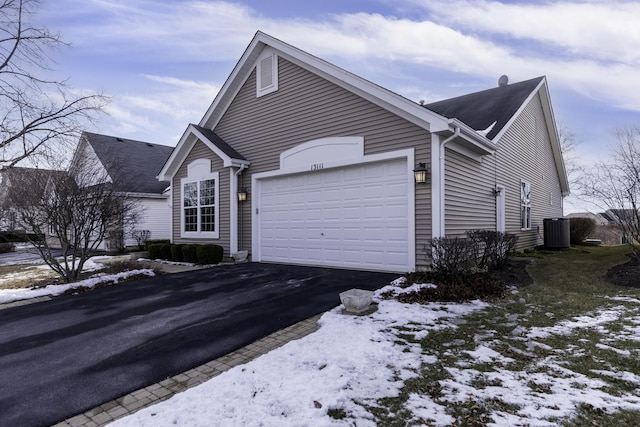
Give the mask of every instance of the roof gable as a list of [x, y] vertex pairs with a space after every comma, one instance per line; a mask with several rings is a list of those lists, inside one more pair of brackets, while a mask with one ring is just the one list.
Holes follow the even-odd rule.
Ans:
[[171, 154], [173, 147], [168, 146], [98, 134], [83, 132], [80, 144], [77, 151], [81, 149], [83, 144], [88, 144], [92, 149], [114, 184], [117, 191], [136, 193], [147, 193], [162, 194], [168, 184], [157, 180], [156, 175]]
[[425, 107], [453, 120], [457, 119], [479, 132], [487, 130], [486, 136], [489, 140], [498, 143], [501, 137], [535, 96], [539, 95], [545, 119], [545, 124], [551, 143], [552, 152], [563, 195], [569, 195], [569, 184], [561, 149], [555, 120], [545, 77], [538, 77], [533, 79], [494, 88], [428, 104]]
[[157, 177], [159, 180], [170, 181], [190, 151], [198, 140], [205, 144], [214, 153], [223, 160], [224, 167], [237, 167], [250, 165], [250, 162], [228, 144], [213, 131], [198, 125], [190, 124], [185, 131], [183, 135], [175, 148], [164, 164]]
[[533, 79], [469, 94], [428, 104], [425, 107], [446, 117], [452, 119], [456, 118], [477, 131], [485, 130], [492, 127], [486, 135], [491, 141], [505, 129], [511, 120], [531, 96], [536, 91], [545, 77], [539, 77]]
[[258, 31], [245, 51], [202, 119], [198, 125], [213, 130], [240, 89], [256, 66], [256, 62], [265, 48], [270, 47], [280, 56], [297, 65], [330, 81], [432, 132], [439, 132], [449, 128], [449, 123], [444, 117], [432, 111], [423, 108], [417, 103], [310, 54], [266, 34]]

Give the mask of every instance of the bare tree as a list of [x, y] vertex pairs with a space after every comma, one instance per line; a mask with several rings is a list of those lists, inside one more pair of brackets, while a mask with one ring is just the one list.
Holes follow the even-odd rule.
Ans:
[[578, 185], [580, 179], [583, 172], [582, 168], [579, 164], [576, 156], [575, 151], [579, 143], [574, 132], [573, 132], [565, 125], [559, 122], [558, 129], [558, 136], [567, 175], [571, 187]]
[[45, 77], [51, 70], [50, 65], [53, 61], [49, 55], [50, 51], [65, 45], [59, 34], [51, 32], [45, 28], [35, 28], [30, 23], [30, 19], [38, 6], [38, 0], [0, 0], [0, 168], [13, 166], [22, 160], [36, 156], [47, 156], [54, 145], [69, 141], [76, 141], [82, 127], [99, 113], [107, 102], [107, 98], [100, 94], [78, 94], [69, 87], [66, 81], [52, 80]]
[[597, 163], [592, 173], [585, 174], [582, 183], [582, 194], [588, 197], [596, 204], [609, 210], [615, 216], [616, 221], [632, 251], [632, 254], [636, 261], [640, 261], [640, 249], [637, 244], [640, 240], [640, 126], [618, 129], [615, 134], [616, 140], [610, 162]]
[[[9, 201], [23, 224], [41, 238], [30, 240], [38, 250], [43, 260], [66, 282], [77, 280], [87, 260], [96, 253], [102, 242], [111, 235], [121, 234], [135, 222], [138, 213], [136, 204], [120, 192], [115, 190], [116, 186], [108, 177], [105, 170], [94, 162], [76, 158], [69, 171], [18, 168], [25, 172], [13, 174], [9, 196]], [[57, 248], [62, 248], [62, 257], [58, 258], [54, 255]]]

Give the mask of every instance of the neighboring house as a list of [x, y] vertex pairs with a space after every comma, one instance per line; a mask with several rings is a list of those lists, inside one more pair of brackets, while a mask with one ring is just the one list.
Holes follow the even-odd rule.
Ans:
[[[135, 201], [139, 211], [139, 217], [134, 228], [140, 230], [149, 230], [151, 239], [168, 239], [170, 235], [170, 225], [171, 221], [168, 182], [163, 182], [156, 179], [158, 172], [171, 154], [173, 147], [86, 132], [82, 132], [80, 139], [72, 160], [70, 170], [73, 176], [74, 165], [81, 161], [97, 172], [95, 175], [97, 180], [108, 182], [113, 184], [116, 191], [121, 192], [131, 200]], [[136, 246], [136, 240], [126, 233], [124, 242], [125, 246]], [[115, 249], [112, 242], [106, 241], [100, 249]], [[99, 184], [103, 182], [96, 181], [92, 184]]]
[[36, 200], [45, 192], [51, 178], [67, 175], [65, 171], [57, 170], [32, 168], [12, 166], [0, 170], [0, 231], [6, 231], [20, 233], [29, 233], [33, 231], [26, 225], [22, 223], [19, 215], [10, 200], [15, 197], [21, 197], [19, 192], [25, 186], [21, 183], [26, 179], [31, 183], [39, 183], [35, 188], [30, 188], [31, 193], [29, 196]]
[[[519, 249], [543, 244], [543, 218], [562, 217], [562, 203], [569, 190], [545, 77], [510, 84], [501, 79], [500, 87], [428, 105], [416, 103], [272, 37], [258, 31], [199, 124], [190, 124], [157, 177], [172, 184], [172, 242], [220, 243], [228, 254], [249, 250], [252, 260], [402, 272], [428, 267], [431, 238], [461, 235], [469, 229], [493, 229], [517, 234]], [[424, 166], [428, 170], [426, 183], [416, 183], [413, 173]], [[247, 187], [247, 201], [239, 201], [238, 192]]]

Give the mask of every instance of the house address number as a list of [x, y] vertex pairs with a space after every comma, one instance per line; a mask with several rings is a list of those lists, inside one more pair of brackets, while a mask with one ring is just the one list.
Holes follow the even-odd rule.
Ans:
[[322, 170], [324, 168], [324, 164], [322, 163], [314, 163], [316, 164], [311, 164], [310, 170], [313, 171]]

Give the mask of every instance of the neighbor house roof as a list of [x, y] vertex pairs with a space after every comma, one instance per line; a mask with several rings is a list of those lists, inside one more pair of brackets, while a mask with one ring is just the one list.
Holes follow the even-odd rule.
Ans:
[[86, 132], [83, 132], [82, 138], [90, 145], [116, 186], [115, 190], [134, 193], [152, 193], [161, 194], [167, 187], [169, 183], [156, 180], [157, 174], [171, 154], [173, 147], [163, 145]]
[[491, 128], [486, 135], [488, 139], [493, 140], [515, 115], [525, 102], [538, 88], [545, 77], [539, 77], [533, 79], [494, 88], [432, 103], [425, 105], [428, 109], [450, 119], [456, 118], [478, 131], [485, 130]]

